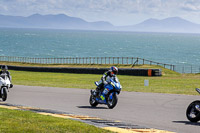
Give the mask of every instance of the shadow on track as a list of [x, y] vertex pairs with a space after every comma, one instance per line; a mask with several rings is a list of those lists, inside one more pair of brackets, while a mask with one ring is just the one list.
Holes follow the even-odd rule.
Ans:
[[89, 109], [109, 109], [105, 107], [97, 107], [85, 106], [77, 106], [78, 108]]
[[198, 123], [187, 121], [172, 121], [175, 123], [182, 123], [186, 125], [189, 125], [200, 126], [200, 123]]

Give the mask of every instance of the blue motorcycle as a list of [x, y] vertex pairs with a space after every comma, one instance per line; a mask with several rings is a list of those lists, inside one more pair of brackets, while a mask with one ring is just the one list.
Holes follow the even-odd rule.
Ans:
[[[99, 92], [99, 94], [96, 94], [96, 90], [91, 90], [91, 95], [89, 101], [89, 102], [92, 107], [96, 107], [99, 104], [105, 104], [111, 109], [115, 107], [118, 101], [117, 94], [120, 94], [120, 92], [122, 88], [122, 86], [121, 86], [119, 81], [117, 77], [116, 76], [111, 78], [110, 77], [110, 82], [108, 84], [104, 85], [104, 88], [102, 92]], [[98, 82], [95, 82], [96, 86], [98, 86]]]

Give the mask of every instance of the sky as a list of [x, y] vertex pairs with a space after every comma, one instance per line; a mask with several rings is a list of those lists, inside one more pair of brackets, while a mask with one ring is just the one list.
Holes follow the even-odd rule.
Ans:
[[116, 26], [132, 25], [137, 24], [147, 19], [151, 18], [160, 19], [164, 19], [170, 17], [180, 17], [195, 23], [200, 24], [200, 0], [0, 0], [0, 14], [4, 15], [21, 16], [29, 16], [33, 14], [38, 13], [43, 15], [52, 14], [63, 14], [74, 17], [78, 17], [83, 19], [89, 22], [100, 21], [107, 21]]

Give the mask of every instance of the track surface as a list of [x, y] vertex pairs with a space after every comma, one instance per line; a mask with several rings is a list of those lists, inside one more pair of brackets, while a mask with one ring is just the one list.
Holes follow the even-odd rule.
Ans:
[[200, 99], [200, 96], [177, 95], [173, 94], [161, 94], [151, 93], [129, 92], [122, 92], [118, 97], [118, 102], [117, 106], [113, 109], [108, 109], [106, 105], [99, 105], [95, 108], [90, 108], [89, 102], [90, 90], [80, 89], [62, 88], [44, 87], [40, 87], [24, 86], [16, 85], [8, 94], [8, 98], [6, 102], [7, 103], [26, 106], [39, 108], [56, 110], [79, 115], [87, 115], [104, 119], [117, 120], [128, 123], [147, 127], [171, 131], [179, 133], [195, 133], [200, 132], [200, 123], [192, 123], [187, 120], [185, 113], [187, 107], [192, 101]]

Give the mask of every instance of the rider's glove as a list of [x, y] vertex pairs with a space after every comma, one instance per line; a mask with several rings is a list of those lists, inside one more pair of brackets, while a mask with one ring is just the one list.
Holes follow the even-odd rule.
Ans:
[[10, 88], [13, 88], [13, 84], [10, 84]]
[[104, 81], [104, 85], [107, 85], [109, 83], [106, 81]]

